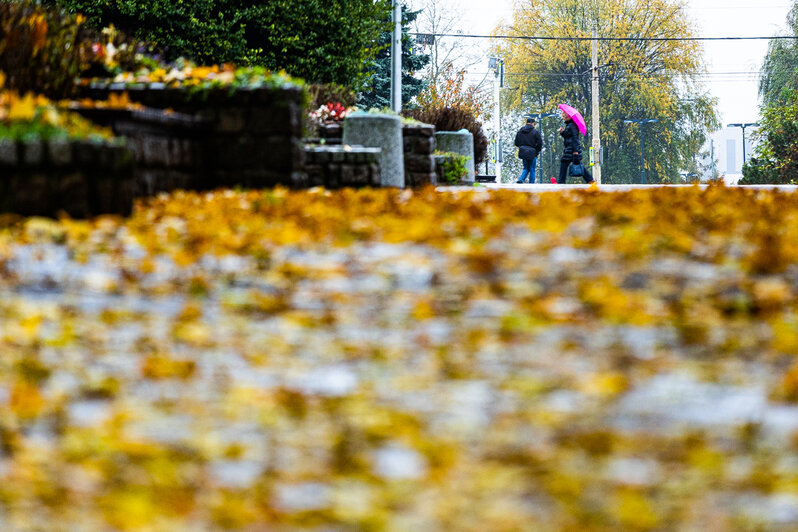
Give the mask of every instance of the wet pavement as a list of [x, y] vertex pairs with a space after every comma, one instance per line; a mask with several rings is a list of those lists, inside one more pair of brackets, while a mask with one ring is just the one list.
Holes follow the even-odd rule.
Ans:
[[[102, 218], [89, 223], [38, 219], [6, 221], [0, 239], [0, 526], [8, 531], [47, 530], [795, 530], [798, 526], [798, 334], [796, 208], [792, 193], [719, 188], [619, 189], [615, 195], [576, 187], [534, 199], [505, 190], [384, 191], [176, 194], [140, 207], [131, 219]], [[755, 221], [785, 220], [769, 237]]]

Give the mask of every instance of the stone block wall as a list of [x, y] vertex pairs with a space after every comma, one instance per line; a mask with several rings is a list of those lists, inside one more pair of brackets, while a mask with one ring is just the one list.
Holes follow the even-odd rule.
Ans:
[[120, 109], [86, 108], [72, 105], [71, 109], [96, 123], [112, 128], [116, 135], [125, 137], [134, 159], [136, 180], [135, 197], [148, 196], [177, 189], [203, 190], [212, 187], [204, 154], [206, 138], [210, 128], [209, 122], [190, 115], [153, 109]]
[[417, 187], [429, 184], [436, 184], [436, 169], [433, 154], [436, 148], [435, 126], [427, 124], [402, 124], [405, 177], [405, 187]]
[[0, 212], [9, 212], [26, 216], [55, 216], [64, 211], [72, 217], [86, 217], [105, 213], [128, 214], [131, 210], [136, 187], [133, 169], [133, 156], [125, 145], [104, 142], [72, 141], [62, 139], [38, 140], [22, 142], [3, 137], [0, 141]]
[[341, 123], [335, 122], [324, 124], [318, 127], [319, 137], [324, 140], [326, 144], [335, 145], [340, 145], [342, 142], [343, 129]]
[[319, 125], [314, 124], [306, 129], [316, 136], [312, 136], [302, 140], [307, 144], [341, 145], [342, 141], [343, 129], [341, 123], [335, 122]]
[[[404, 187], [416, 187], [436, 183], [436, 164], [433, 155], [436, 148], [435, 129], [433, 125], [418, 123], [401, 123], [402, 133], [402, 144], [405, 182]], [[320, 162], [315, 158], [312, 163], [310, 159], [314, 157], [314, 153], [306, 149], [306, 160], [310, 186], [320, 185], [319, 171], [318, 166], [327, 164], [325, 157], [343, 157], [335, 150], [326, 150], [320, 146], [315, 153], [325, 152], [331, 155], [319, 155], [324, 160]], [[341, 142], [341, 128], [336, 124], [325, 125], [324, 134], [325, 146], [334, 145]], [[352, 146], [345, 149], [360, 150], [361, 146]], [[310, 143], [321, 139], [308, 139]], [[375, 182], [375, 186], [380, 186], [380, 182]]]
[[205, 128], [200, 156], [205, 188], [240, 186], [258, 188], [279, 185], [303, 188], [307, 183], [304, 167], [302, 141], [303, 88], [295, 86], [276, 88], [220, 88], [191, 94], [184, 89], [163, 87], [157, 84], [131, 88], [120, 84], [95, 84], [84, 89], [83, 96], [102, 100], [108, 98], [109, 94], [127, 92], [131, 100], [155, 109], [169, 109], [191, 116]]
[[373, 148], [358, 146], [338, 146], [321, 145], [304, 147], [305, 168], [308, 178], [308, 186], [322, 186], [326, 188], [333, 188], [350, 187], [354, 188], [367, 187], [379, 187], [381, 181], [379, 162], [380, 148]]

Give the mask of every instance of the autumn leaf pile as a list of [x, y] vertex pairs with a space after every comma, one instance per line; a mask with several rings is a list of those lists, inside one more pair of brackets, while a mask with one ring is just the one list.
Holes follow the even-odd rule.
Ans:
[[6, 531], [208, 530], [479, 531], [794, 530], [798, 525], [798, 308], [798, 206], [792, 193], [712, 186], [605, 193], [595, 188], [530, 195], [505, 191], [366, 190], [176, 193], [140, 203], [129, 219], [105, 217], [88, 221], [2, 218], [0, 235], [0, 529]]
[[116, 93], [110, 93], [107, 100], [100, 100], [88, 98], [84, 98], [76, 101], [63, 101], [58, 104], [62, 109], [94, 109], [141, 110], [146, 109], [144, 105], [130, 100], [129, 94], [126, 91], [120, 94]]

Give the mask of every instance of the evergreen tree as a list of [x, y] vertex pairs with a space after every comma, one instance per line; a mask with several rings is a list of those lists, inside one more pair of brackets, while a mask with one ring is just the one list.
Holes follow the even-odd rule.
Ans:
[[[391, 106], [390, 98], [391, 88], [391, 43], [392, 29], [381, 34], [378, 45], [379, 51], [372, 66], [368, 71], [371, 75], [369, 88], [358, 95], [358, 106], [362, 108], [383, 108]], [[408, 104], [423, 89], [425, 84], [423, 80], [413, 77], [413, 73], [420, 71], [429, 63], [431, 57], [427, 54], [415, 54], [413, 40], [408, 34], [409, 25], [418, 17], [418, 11], [409, 11], [403, 4], [402, 9], [402, 100], [403, 106]]]

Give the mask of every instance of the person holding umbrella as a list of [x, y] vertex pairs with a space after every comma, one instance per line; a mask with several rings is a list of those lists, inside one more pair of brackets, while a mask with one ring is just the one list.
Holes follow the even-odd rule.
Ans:
[[[579, 136], [586, 134], [587, 129], [584, 119], [578, 111], [569, 105], [564, 104], [560, 104], [561, 115], [565, 123], [564, 127], [559, 128], [559, 132], [564, 141], [564, 151], [561, 157], [561, 165], [558, 180], [558, 184], [565, 184], [568, 173], [569, 167], [572, 164], [576, 165], [581, 163], [582, 148]], [[582, 177], [586, 183], [591, 183], [594, 181], [591, 174], [583, 164], [582, 166], [583, 171]]]

